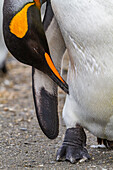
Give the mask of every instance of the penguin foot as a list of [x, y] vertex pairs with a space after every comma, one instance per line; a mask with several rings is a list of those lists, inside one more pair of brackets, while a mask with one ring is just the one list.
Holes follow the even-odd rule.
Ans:
[[76, 128], [70, 128], [66, 130], [65, 137], [62, 145], [57, 152], [57, 155], [56, 160], [59, 161], [63, 160], [64, 157], [65, 159], [66, 160], [72, 162], [70, 163], [75, 163], [79, 161], [82, 162], [82, 161], [86, 161], [90, 159], [90, 157], [86, 148], [85, 149], [86, 143], [86, 135], [82, 127], [78, 125], [77, 124]]
[[100, 145], [105, 145], [105, 147], [109, 149], [113, 149], [113, 141], [110, 141], [106, 139], [97, 138], [97, 143]]

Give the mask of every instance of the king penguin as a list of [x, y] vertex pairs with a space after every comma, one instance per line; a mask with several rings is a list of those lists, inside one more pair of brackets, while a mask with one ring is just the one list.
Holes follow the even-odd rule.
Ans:
[[[69, 93], [67, 84], [60, 75], [55, 66], [50, 55], [50, 51], [48, 45], [44, 30], [46, 31], [53, 17], [53, 13], [50, 7], [50, 1], [47, 2], [47, 9], [43, 24], [41, 21], [41, 15], [40, 11], [41, 5], [46, 1], [34, 0], [4, 0], [3, 15], [3, 30], [5, 42], [7, 47], [13, 56], [21, 62], [29, 65], [33, 67], [32, 75], [33, 87], [33, 94], [37, 117], [39, 121], [40, 126], [45, 134], [46, 134], [48, 138], [53, 139], [58, 135], [58, 128], [57, 93], [57, 88], [55, 83], [61, 87], [66, 93]], [[49, 11], [50, 14], [50, 18], [46, 17]], [[56, 46], [55, 48], [57, 48], [57, 44]]]
[[3, 27], [2, 29], [3, 23], [2, 25], [3, 19], [3, 12], [2, 14], [3, 4], [4, 0], [1, 0], [0, 3], [0, 70], [4, 73], [8, 72], [7, 71], [6, 64], [6, 59], [8, 52], [8, 51], [5, 45], [3, 35]]

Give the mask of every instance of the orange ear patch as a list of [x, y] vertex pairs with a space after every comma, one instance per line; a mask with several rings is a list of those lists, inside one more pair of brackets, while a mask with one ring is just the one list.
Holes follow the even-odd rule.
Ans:
[[45, 53], [45, 57], [48, 64], [51, 69], [56, 76], [64, 83], [64, 81], [58, 72], [53, 63], [50, 57], [47, 53]]
[[15, 15], [11, 21], [9, 26], [10, 30], [10, 32], [17, 36], [19, 38], [23, 38], [27, 32], [28, 31], [28, 27], [27, 14], [28, 8], [33, 5], [35, 4], [33, 3], [27, 3], [29, 4], [25, 5], [25, 7], [19, 12]]

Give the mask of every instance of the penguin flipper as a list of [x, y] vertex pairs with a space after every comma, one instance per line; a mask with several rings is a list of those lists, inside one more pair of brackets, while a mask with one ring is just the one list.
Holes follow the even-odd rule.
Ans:
[[59, 125], [57, 109], [58, 105], [57, 96], [57, 87], [55, 83], [45, 74], [38, 70], [33, 68], [32, 71], [32, 80], [33, 94], [36, 111], [37, 119], [38, 117], [39, 124], [41, 128], [44, 133], [48, 138], [53, 139], [57, 137], [59, 130]]

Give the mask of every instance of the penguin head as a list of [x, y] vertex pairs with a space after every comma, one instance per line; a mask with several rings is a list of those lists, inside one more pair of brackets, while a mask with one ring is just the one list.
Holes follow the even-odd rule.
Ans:
[[60, 75], [55, 66], [50, 55], [49, 49], [42, 22], [41, 21], [41, 15], [40, 11], [41, 5], [47, 0], [37, 0], [29, 1], [27, 0], [27, 3], [23, 5], [23, 2], [19, 1], [15, 2], [17, 0], [14, 0], [14, 4], [13, 5], [13, 0], [5, 0], [4, 2], [3, 17], [3, 29], [5, 42], [9, 50], [15, 58], [19, 60], [21, 62], [30, 65], [46, 74], [58, 85], [67, 93], [68, 93], [68, 86], [67, 84]]

